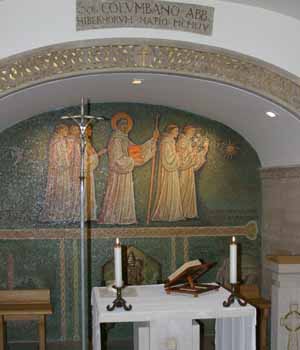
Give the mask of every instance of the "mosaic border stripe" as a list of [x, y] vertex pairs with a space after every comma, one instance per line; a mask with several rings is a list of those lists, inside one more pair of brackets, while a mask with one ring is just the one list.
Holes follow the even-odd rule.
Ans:
[[172, 237], [174, 238], [171, 238], [171, 265], [170, 263], [171, 267], [171, 271], [175, 271], [177, 267], [176, 264], [176, 237]]
[[188, 262], [190, 260], [189, 257], [189, 241], [187, 237], [185, 237], [183, 241], [183, 250], [184, 262]]
[[[124, 227], [102, 228], [96, 228], [88, 229], [87, 232], [88, 237], [92, 239], [111, 238], [119, 237], [136, 238], [154, 238], [158, 237], [165, 238], [179, 237], [216, 236], [245, 236], [251, 240], [255, 240], [258, 233], [258, 227], [256, 221], [250, 221], [246, 224], [241, 226], [220, 226], [198, 227], [193, 226], [179, 227]], [[45, 228], [41, 229], [0, 229], [0, 239], [10, 239], [14, 240], [31, 239], [40, 239], [44, 240], [51, 239], [80, 239], [80, 230], [75, 228], [74, 229], [66, 228], [67, 229], [59, 228]]]
[[66, 287], [66, 280], [65, 282], [66, 276], [65, 255], [65, 243], [64, 239], [61, 239], [59, 243], [60, 264], [60, 288], [61, 306], [60, 304], [61, 310], [60, 309], [61, 318], [61, 339], [64, 340], [66, 339]]

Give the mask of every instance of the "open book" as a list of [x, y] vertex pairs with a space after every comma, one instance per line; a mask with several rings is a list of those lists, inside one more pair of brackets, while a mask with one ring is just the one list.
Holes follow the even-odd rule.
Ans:
[[178, 293], [182, 293], [193, 294], [194, 296], [198, 296], [198, 294], [213, 290], [220, 288], [218, 285], [209, 284], [197, 283], [197, 281], [200, 277], [202, 275], [213, 266], [216, 264], [214, 263], [204, 263], [197, 259], [185, 263], [173, 273], [169, 275], [167, 280], [164, 285], [165, 291], [169, 294], [173, 292]]
[[168, 277], [168, 281], [174, 281], [174, 279], [183, 273], [184, 273], [190, 268], [195, 267], [199, 267], [203, 264], [202, 263], [198, 258], [197, 260], [193, 260], [185, 263], [174, 272], [170, 275]]

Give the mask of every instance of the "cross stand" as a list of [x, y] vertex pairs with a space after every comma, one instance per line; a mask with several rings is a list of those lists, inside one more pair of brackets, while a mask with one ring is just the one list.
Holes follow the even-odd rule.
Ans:
[[240, 298], [237, 293], [237, 283], [233, 284], [231, 284], [231, 293], [226, 302], [225, 300], [223, 303], [224, 308], [225, 307], [229, 307], [237, 300], [240, 306], [244, 306], [243, 307], [247, 305], [247, 302], [241, 299]]
[[107, 305], [107, 311], [113, 311], [116, 307], [118, 308], [122, 307], [126, 310], [124, 311], [129, 311], [132, 309], [132, 305], [130, 304], [127, 305], [127, 303], [123, 297], [122, 299], [122, 287], [120, 288], [117, 287], [116, 289], [117, 291], [117, 296], [115, 300], [113, 301], [112, 305]]
[[86, 314], [87, 316], [87, 281], [86, 277], [87, 273], [87, 236], [85, 230], [85, 189], [84, 191], [85, 183], [85, 161], [86, 139], [86, 130], [93, 120], [103, 120], [107, 118], [103, 117], [97, 117], [86, 115], [84, 112], [84, 99], [82, 96], [81, 101], [81, 111], [80, 115], [68, 116], [62, 116], [61, 119], [72, 120], [77, 124], [80, 130], [80, 201], [80, 250], [81, 290], [81, 350], [88, 350], [88, 324]]

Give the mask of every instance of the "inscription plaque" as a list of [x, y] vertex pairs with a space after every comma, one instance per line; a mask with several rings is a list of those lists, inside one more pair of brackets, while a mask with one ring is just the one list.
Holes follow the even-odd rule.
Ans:
[[193, 32], [205, 35], [212, 35], [214, 14], [214, 8], [212, 7], [166, 1], [146, 0], [77, 0], [77, 8], [76, 27], [78, 31], [93, 29], [119, 27], [131, 27], [156, 28], [172, 30]]

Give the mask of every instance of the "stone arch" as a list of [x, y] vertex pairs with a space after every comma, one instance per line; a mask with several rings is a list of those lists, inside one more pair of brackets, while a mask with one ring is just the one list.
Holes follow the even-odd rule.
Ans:
[[112, 40], [92, 40], [66, 43], [37, 49], [0, 60], [0, 98], [6, 95], [31, 86], [50, 81], [75, 76], [113, 72], [146, 72], [172, 74], [212, 80], [244, 89], [264, 97], [282, 106], [300, 118], [300, 79], [283, 70], [254, 58], [219, 48], [190, 43], [166, 40], [136, 39]]

